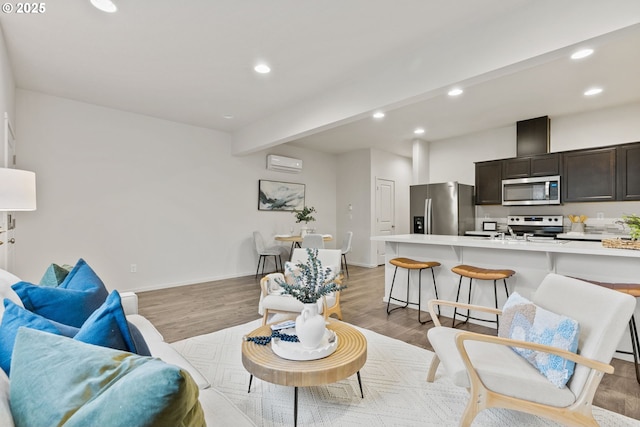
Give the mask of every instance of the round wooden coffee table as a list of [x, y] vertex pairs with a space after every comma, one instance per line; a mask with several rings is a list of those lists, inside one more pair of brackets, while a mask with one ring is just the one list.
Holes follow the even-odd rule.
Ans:
[[[365, 336], [350, 325], [330, 318], [326, 327], [335, 332], [338, 338], [338, 346], [334, 353], [322, 359], [303, 361], [287, 360], [276, 355], [271, 348], [271, 344], [265, 345], [259, 345], [250, 341], [242, 341], [242, 361], [243, 365], [251, 375], [249, 383], [249, 393], [253, 376], [271, 383], [294, 387], [294, 425], [297, 425], [298, 387], [313, 386], [337, 382], [357, 373], [361, 396], [363, 397], [360, 369], [364, 366], [367, 356], [367, 344]], [[270, 325], [264, 325], [246, 335], [249, 336], [271, 336], [271, 331]]]

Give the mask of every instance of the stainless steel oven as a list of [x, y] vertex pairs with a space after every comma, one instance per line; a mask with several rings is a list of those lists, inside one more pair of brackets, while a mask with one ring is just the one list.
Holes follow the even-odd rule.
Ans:
[[545, 237], [553, 240], [556, 235], [563, 232], [563, 215], [511, 215], [507, 217], [508, 231], [518, 236], [528, 234], [538, 238], [542, 238]]
[[502, 180], [502, 205], [559, 205], [561, 200], [560, 197], [560, 176], [546, 176], [544, 177], [535, 177], [515, 179]]

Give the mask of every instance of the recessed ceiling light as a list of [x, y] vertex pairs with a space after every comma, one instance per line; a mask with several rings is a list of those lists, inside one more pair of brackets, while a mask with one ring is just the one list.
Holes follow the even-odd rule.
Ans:
[[381, 112], [375, 112], [373, 115], [374, 118], [376, 119], [380, 119], [385, 117], [385, 113]]
[[414, 130], [414, 134], [421, 135], [419, 134], [423, 134], [425, 133], [425, 129], [423, 128], [417, 128]]
[[254, 67], [254, 70], [258, 73], [262, 74], [266, 74], [270, 72], [271, 70], [271, 69], [268, 65], [264, 64], [259, 64]]
[[589, 89], [583, 93], [586, 96], [593, 96], [599, 94], [603, 91], [603, 89], [598, 87], [597, 87]]
[[448, 95], [453, 97], [461, 95], [463, 92], [463, 90], [459, 88], [452, 88], [448, 93]]
[[234, 116], [230, 114], [226, 114], [222, 116], [225, 119], [230, 120], [234, 118]]
[[593, 49], [587, 48], [586, 49], [582, 49], [578, 51], [577, 51], [571, 55], [571, 59], [581, 59], [590, 56], [594, 51]]
[[117, 6], [110, 0], [90, 0], [92, 5], [98, 9], [105, 12], [109, 13], [113, 13], [117, 11]]

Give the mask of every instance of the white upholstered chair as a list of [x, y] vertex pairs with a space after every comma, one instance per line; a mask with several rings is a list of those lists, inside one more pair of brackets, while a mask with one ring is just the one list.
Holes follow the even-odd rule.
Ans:
[[[548, 274], [531, 299], [534, 304], [556, 314], [561, 314], [577, 321], [579, 325], [579, 337], [577, 354], [539, 344], [462, 331], [440, 325], [435, 309], [437, 305], [457, 306], [467, 308], [467, 304], [438, 300], [430, 300], [429, 307], [435, 326], [427, 332], [435, 353], [426, 380], [433, 383], [440, 362], [446, 373], [457, 386], [464, 387], [470, 391], [470, 397], [459, 426], [470, 426], [478, 413], [486, 408], [497, 407], [521, 411], [555, 420], [564, 425], [579, 426], [598, 426], [592, 415], [592, 400], [604, 373], [611, 373], [615, 370], [609, 363], [635, 308], [635, 298], [579, 280], [555, 274]], [[576, 363], [573, 375], [564, 387], [558, 388], [553, 384], [525, 359], [512, 350], [511, 346], [556, 354]], [[489, 313], [501, 314], [501, 310], [486, 307], [470, 306]]]
[[309, 248], [324, 249], [324, 239], [322, 234], [307, 234], [302, 238], [301, 248]]
[[[259, 257], [256, 273], [256, 279], [260, 269], [260, 265], [262, 261], [262, 274], [264, 274], [265, 263], [268, 257], [274, 257], [275, 271], [283, 270], [282, 256], [288, 257], [288, 250], [282, 246], [276, 245], [267, 247], [264, 242], [264, 240], [260, 232], [254, 230], [253, 234], [254, 242], [256, 251]], [[278, 260], [280, 263], [280, 267], [278, 267]]]
[[[278, 280], [284, 281], [286, 277], [281, 273], [273, 273], [267, 275], [261, 279], [261, 293], [259, 305], [259, 314], [263, 315], [263, 324], [266, 324], [270, 315], [277, 313], [295, 313], [299, 314], [303, 308], [303, 303], [289, 295], [282, 293], [282, 289], [278, 284]], [[333, 314], [337, 315], [338, 319], [342, 320], [342, 314], [340, 308], [340, 291], [327, 295], [318, 301], [319, 312], [324, 314], [326, 318]], [[341, 252], [337, 249], [318, 249], [318, 259], [322, 262], [323, 268], [329, 267], [337, 273], [339, 273]], [[293, 252], [291, 262], [295, 264], [303, 263], [307, 263], [308, 255], [306, 249], [296, 248]]]

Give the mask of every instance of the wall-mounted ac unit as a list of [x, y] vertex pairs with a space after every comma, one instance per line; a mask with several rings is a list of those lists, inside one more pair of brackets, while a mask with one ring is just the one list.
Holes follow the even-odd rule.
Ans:
[[290, 158], [277, 155], [267, 155], [267, 169], [270, 170], [284, 172], [297, 173], [301, 172], [303, 163], [301, 159]]

